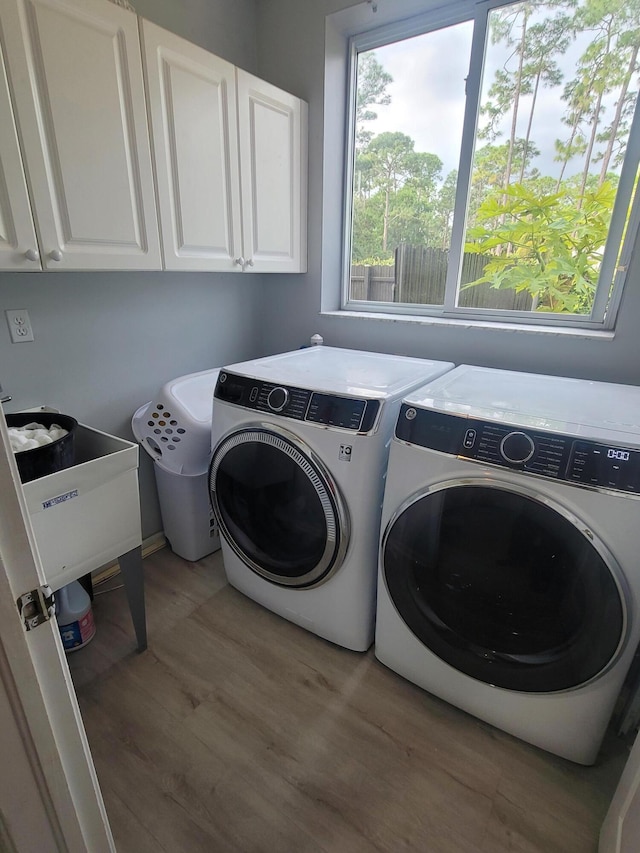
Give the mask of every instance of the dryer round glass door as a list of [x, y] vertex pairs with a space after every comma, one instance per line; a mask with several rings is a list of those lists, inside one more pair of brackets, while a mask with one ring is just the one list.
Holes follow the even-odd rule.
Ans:
[[397, 611], [414, 635], [430, 650], [455, 669], [481, 681], [507, 689], [526, 692], [554, 692], [575, 688], [601, 675], [616, 660], [625, 639], [627, 619], [625, 601], [617, 565], [605, 547], [569, 513], [518, 491], [498, 486], [450, 484], [416, 496], [406, 504], [388, 524], [382, 544], [382, 562], [385, 584]]
[[336, 485], [321, 462], [305, 444], [286, 431], [258, 426], [250, 426], [234, 432], [221, 440], [213, 452], [209, 478], [212, 506], [225, 539], [247, 566], [263, 577], [277, 584], [295, 587], [309, 587], [327, 580], [340, 565], [345, 553], [349, 535], [347, 514]]

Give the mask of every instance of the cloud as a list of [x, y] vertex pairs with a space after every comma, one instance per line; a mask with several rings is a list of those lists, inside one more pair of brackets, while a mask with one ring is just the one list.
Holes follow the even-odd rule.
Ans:
[[[366, 128], [376, 134], [388, 131], [400, 131], [414, 139], [415, 150], [437, 154], [443, 162], [442, 178], [458, 167], [465, 105], [465, 79], [468, 73], [473, 24], [469, 21], [377, 48], [375, 52], [378, 61], [394, 79], [387, 90], [392, 99], [390, 105], [371, 107], [377, 114], [377, 119], [366, 123]], [[563, 84], [553, 89], [541, 88], [538, 95], [530, 139], [541, 153], [534, 164], [542, 173], [556, 177], [561, 166], [554, 161], [556, 137], [567, 138], [570, 130], [561, 122], [567, 104], [561, 98]], [[496, 45], [489, 44], [483, 80], [483, 100], [493, 80], [496, 69], [504, 66], [512, 50]], [[557, 60], [562, 63], [565, 83], [573, 77], [579, 56], [585, 48], [586, 33], [579, 42], [575, 43]], [[516, 135], [525, 137], [531, 104], [531, 96], [522, 96]], [[511, 116], [503, 118], [498, 144], [509, 139]], [[612, 115], [614, 97], [610, 95], [605, 105], [605, 115]], [[579, 157], [565, 176], [582, 168]]]
[[414, 140], [416, 150], [437, 154], [443, 162], [443, 175], [458, 167], [465, 99], [465, 80], [468, 70], [472, 30], [471, 21], [459, 25], [378, 48], [375, 52], [378, 60], [393, 79], [387, 90], [391, 97], [389, 106], [377, 106], [373, 108], [378, 116], [377, 121], [367, 122], [367, 128], [377, 134], [387, 131], [402, 131]]

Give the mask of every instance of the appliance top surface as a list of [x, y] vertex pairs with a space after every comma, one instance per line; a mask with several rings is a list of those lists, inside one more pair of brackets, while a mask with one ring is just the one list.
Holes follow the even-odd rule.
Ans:
[[501, 370], [465, 365], [460, 365], [445, 375], [417, 389], [404, 398], [405, 402], [419, 408], [425, 408], [486, 421], [492, 421], [594, 438], [624, 437], [625, 441], [640, 445], [640, 387], [587, 380]]
[[194, 419], [206, 423], [211, 423], [213, 396], [220, 368], [216, 368], [176, 378], [165, 384], [162, 389], [161, 394], [165, 399], [156, 401], [166, 406], [178, 405]]
[[391, 398], [400, 396], [420, 383], [425, 383], [454, 367], [452, 363], [324, 346], [315, 346], [226, 366], [225, 371], [276, 384], [281, 384], [348, 396], [378, 398]]

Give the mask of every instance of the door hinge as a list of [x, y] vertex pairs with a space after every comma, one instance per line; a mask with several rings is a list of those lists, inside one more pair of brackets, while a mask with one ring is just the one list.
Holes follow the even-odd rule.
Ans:
[[17, 600], [17, 608], [26, 630], [29, 631], [48, 621], [54, 616], [55, 612], [54, 594], [48, 585], [44, 585], [21, 595]]

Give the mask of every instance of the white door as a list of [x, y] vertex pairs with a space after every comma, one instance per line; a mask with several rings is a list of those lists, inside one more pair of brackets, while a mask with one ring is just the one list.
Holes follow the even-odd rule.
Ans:
[[44, 267], [50, 269], [161, 269], [161, 262], [137, 20], [136, 14], [103, 0], [1, 0], [0, 9], [13, 100]]
[[637, 736], [615, 793], [603, 825], [600, 836], [599, 853], [636, 853], [640, 848], [640, 737]]
[[16, 269], [37, 270], [41, 268], [36, 238], [12, 108], [3, 47], [2, 21], [0, 18], [0, 115], [2, 119], [0, 123], [0, 269], [9, 270]]
[[0, 406], [0, 604], [0, 753], [2, 760], [0, 779], [0, 849], [26, 853], [36, 850], [99, 853], [116, 852], [67, 664], [54, 618], [26, 632], [16, 606], [19, 595], [42, 586], [44, 576], [27, 513], [3, 413]]
[[307, 103], [242, 70], [237, 68], [239, 142], [240, 146], [240, 175], [242, 194], [244, 269], [256, 272], [306, 272], [307, 192]]
[[140, 21], [151, 123], [165, 269], [184, 270], [241, 271], [241, 231], [237, 136], [237, 115], [234, 65], [145, 20]]

